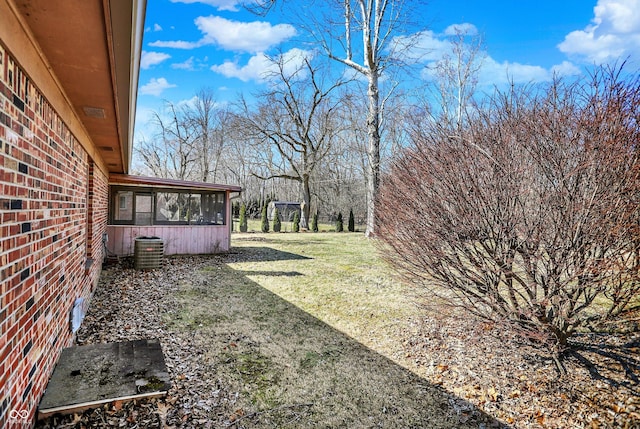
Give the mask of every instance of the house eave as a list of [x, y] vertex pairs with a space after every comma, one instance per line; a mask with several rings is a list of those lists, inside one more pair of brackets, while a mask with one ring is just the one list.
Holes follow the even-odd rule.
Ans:
[[185, 190], [201, 190], [218, 191], [241, 192], [242, 188], [236, 185], [216, 184], [203, 182], [199, 182], [143, 176], [120, 174], [109, 174], [109, 185], [128, 186], [133, 186], [159, 188], [169, 188]]
[[146, 4], [146, 0], [95, 0], [69, 1], [33, 0], [0, 0], [3, 11], [12, 11], [23, 30], [7, 28], [7, 36], [0, 28], [0, 33], [20, 62], [29, 60], [26, 42], [21, 42], [23, 33], [45, 66], [41, 71], [26, 67], [34, 81], [42, 85], [46, 80], [40, 77], [49, 73], [56, 86], [46, 86], [39, 88], [58, 112], [62, 114], [68, 105], [74, 112], [64, 117], [77, 120], [77, 126], [68, 119], [70, 129], [88, 153], [105, 172], [128, 173], [131, 158], [137, 89]]

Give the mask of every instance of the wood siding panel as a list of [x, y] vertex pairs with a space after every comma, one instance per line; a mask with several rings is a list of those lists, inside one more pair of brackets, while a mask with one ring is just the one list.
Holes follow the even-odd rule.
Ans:
[[204, 254], [209, 254], [230, 251], [230, 229], [228, 225], [220, 226], [131, 226], [111, 225], [106, 228], [109, 237], [107, 245], [110, 253], [120, 256], [133, 256], [135, 245], [135, 238], [142, 236], [154, 236], [163, 239], [165, 255]]

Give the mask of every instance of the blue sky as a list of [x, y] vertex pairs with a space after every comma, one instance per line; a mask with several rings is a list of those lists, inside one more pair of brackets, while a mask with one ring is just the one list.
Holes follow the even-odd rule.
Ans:
[[[507, 0], [430, 0], [416, 12], [412, 20], [425, 29], [421, 34], [421, 45], [431, 52], [424, 58], [425, 64], [438, 59], [447, 49], [447, 35], [455, 24], [482, 35], [486, 52], [480, 79], [485, 84], [499, 84], [508, 78], [521, 83], [548, 80], [554, 72], [569, 75], [580, 73], [584, 66], [629, 57], [634, 68], [638, 67], [636, 59], [640, 51], [640, 0], [543, 0], [529, 1]], [[302, 43], [303, 30], [277, 10], [264, 17], [253, 15], [242, 8], [240, 0], [148, 0], [139, 85], [136, 127], [137, 138], [144, 134], [151, 112], [160, 110], [165, 99], [177, 105], [192, 98], [203, 87], [211, 88], [220, 102], [233, 101], [240, 92], [250, 93], [264, 87], [265, 55], [273, 55], [279, 50], [294, 57], [309, 49], [309, 45]]]

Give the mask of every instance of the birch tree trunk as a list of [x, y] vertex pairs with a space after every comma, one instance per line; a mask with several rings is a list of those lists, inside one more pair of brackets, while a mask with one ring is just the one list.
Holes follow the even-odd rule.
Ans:
[[368, 237], [374, 234], [375, 230], [375, 218], [376, 202], [380, 181], [380, 105], [379, 98], [378, 77], [376, 73], [371, 73], [369, 77], [368, 91], [369, 107], [367, 121], [368, 147], [367, 146], [368, 164], [366, 187], [367, 214], [365, 235]]

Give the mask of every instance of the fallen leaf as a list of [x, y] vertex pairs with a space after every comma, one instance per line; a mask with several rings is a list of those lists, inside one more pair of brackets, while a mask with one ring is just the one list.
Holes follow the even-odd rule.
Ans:
[[498, 401], [499, 393], [493, 386], [488, 389], [487, 390], [487, 394], [489, 398], [490, 398], [492, 402], [496, 402]]
[[166, 418], [168, 410], [169, 410], [170, 406], [162, 402], [158, 402], [157, 405], [157, 413], [161, 421], [163, 427], [165, 424]]
[[615, 413], [620, 413], [625, 412], [625, 408], [624, 407], [617, 404], [615, 404], [610, 407]]

